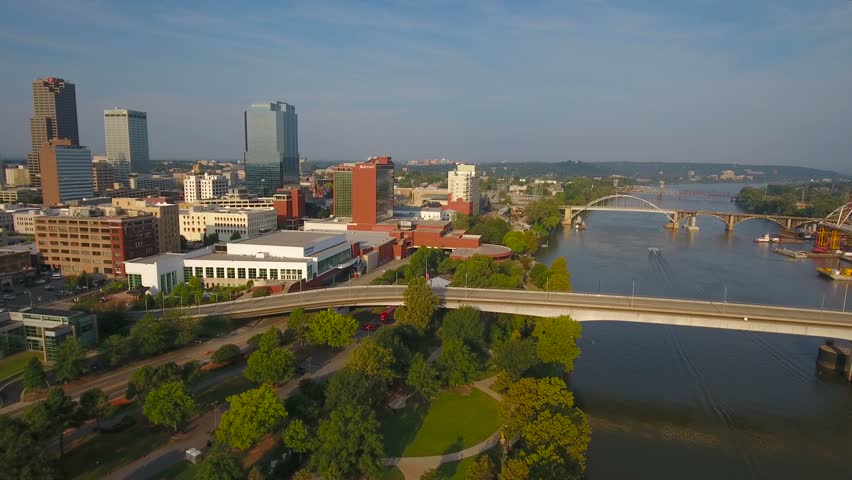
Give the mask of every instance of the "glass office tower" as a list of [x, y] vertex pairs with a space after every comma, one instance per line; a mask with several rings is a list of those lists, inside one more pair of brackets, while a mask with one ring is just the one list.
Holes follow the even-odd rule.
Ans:
[[299, 185], [298, 121], [294, 106], [279, 101], [271, 103], [252, 104], [244, 113], [246, 190], [251, 193], [261, 196], [270, 196], [285, 185]]

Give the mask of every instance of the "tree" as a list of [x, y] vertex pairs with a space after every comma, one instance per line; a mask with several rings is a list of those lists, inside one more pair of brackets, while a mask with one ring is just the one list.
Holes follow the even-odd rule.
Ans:
[[332, 376], [326, 389], [326, 409], [335, 410], [349, 404], [367, 405], [372, 406], [380, 400], [384, 398], [387, 386], [384, 382], [379, 382], [370, 379], [352, 369], [343, 369]]
[[497, 347], [494, 358], [494, 364], [504, 371], [508, 373], [513, 380], [520, 378], [528, 369], [536, 365], [539, 361], [536, 351], [536, 345], [534, 340], [527, 338], [525, 339], [513, 339]]
[[401, 324], [411, 325], [422, 331], [426, 330], [429, 326], [433, 315], [437, 310], [440, 305], [440, 299], [432, 291], [430, 286], [424, 277], [414, 277], [409, 282], [404, 294], [404, 307], [397, 308], [396, 315]]
[[358, 322], [351, 316], [338, 314], [331, 309], [327, 309], [314, 315], [308, 329], [307, 337], [309, 342], [315, 344], [324, 344], [334, 348], [341, 348], [351, 343], [351, 338], [357, 330], [358, 326]]
[[119, 304], [112, 304], [112, 306], [105, 306], [105, 308], [97, 311], [96, 315], [97, 319], [98, 335], [101, 338], [106, 338], [112, 335], [121, 334], [126, 334], [130, 325], [130, 321], [124, 306]]
[[230, 240], [233, 241], [240, 239], [241, 237], [240, 233], [235, 231], [235, 233], [234, 231], [230, 237]]
[[256, 383], [262, 383], [277, 384], [282, 383], [289, 379], [293, 375], [295, 368], [295, 357], [292, 352], [279, 347], [273, 348], [262, 348], [254, 352], [249, 356], [244, 374], [246, 378]]
[[479, 349], [483, 345], [485, 333], [485, 327], [481, 319], [480, 312], [477, 308], [470, 306], [463, 306], [457, 309], [448, 311], [444, 318], [440, 331], [440, 336], [444, 342], [451, 340], [461, 340], [470, 347]]
[[132, 357], [133, 351], [133, 342], [132, 338], [116, 334], [108, 337], [101, 343], [99, 350], [101, 355], [110, 367], [116, 367], [125, 363]]
[[470, 465], [465, 473], [464, 480], [492, 480], [496, 479], [495, 468], [488, 455], [483, 455], [475, 463]]
[[216, 442], [206, 455], [194, 477], [197, 480], [242, 480], [245, 476], [240, 458], [226, 446]]
[[147, 394], [155, 388], [172, 381], [182, 381], [186, 383], [190, 383], [195, 375], [197, 369], [194, 366], [185, 370], [174, 362], [170, 362], [154, 367], [147, 365], [134, 371], [128, 383], [127, 394], [127, 398], [139, 397], [143, 404]]
[[115, 411], [115, 407], [110, 403], [108, 395], [98, 388], [94, 388], [86, 391], [80, 396], [76, 415], [80, 420], [95, 419], [97, 427], [100, 428], [100, 420], [112, 415]]
[[470, 233], [476, 235], [481, 235], [481, 243], [499, 244], [504, 237], [511, 229], [511, 227], [508, 222], [498, 217], [490, 217], [485, 220], [475, 225], [470, 229]]
[[301, 345], [303, 345], [308, 329], [310, 321], [310, 318], [300, 306], [291, 313], [288, 319], [287, 325], [295, 334]]
[[579, 322], [574, 321], [570, 316], [565, 315], [555, 318], [539, 318], [532, 335], [537, 338], [536, 352], [539, 359], [543, 362], [554, 362], [559, 363], [564, 367], [566, 372], [571, 372], [573, 368], [573, 362], [581, 354], [576, 342], [581, 337], [582, 327]]
[[334, 465], [340, 469], [344, 476], [349, 477], [358, 474], [375, 478], [381, 474], [380, 463], [383, 456], [383, 446], [379, 428], [379, 423], [373, 411], [365, 406], [350, 404], [333, 410], [327, 419], [321, 421], [318, 431], [318, 445], [311, 458], [312, 464], [317, 471], [324, 472]]
[[430, 469], [426, 471], [421, 475], [420, 480], [438, 480], [440, 479], [439, 474], [439, 472], [435, 469]]
[[46, 378], [42, 362], [36, 357], [32, 357], [28, 362], [23, 373], [23, 379], [25, 388], [29, 390], [42, 388], [45, 386]]
[[132, 327], [130, 335], [140, 354], [147, 356], [162, 353], [173, 345], [172, 333], [166, 324], [151, 314], [146, 314]]
[[291, 480], [314, 480], [314, 476], [308, 468], [303, 468], [294, 473]]
[[302, 454], [309, 452], [314, 448], [313, 438], [310, 434], [304, 422], [299, 419], [294, 419], [289, 424], [282, 434], [282, 439], [285, 446], [291, 450], [299, 453], [301, 463]]
[[391, 351], [393, 359], [393, 363], [392, 367], [397, 377], [404, 376], [407, 372], [412, 359], [412, 355], [409, 343], [413, 344], [419, 336], [416, 330], [408, 326], [401, 326], [397, 328], [383, 328], [377, 331], [371, 338], [376, 344]]
[[179, 426], [193, 415], [195, 411], [195, 405], [184, 384], [178, 381], [173, 381], [164, 384], [152, 390], [145, 398], [143, 408], [144, 415], [154, 424], [171, 426], [176, 433]]
[[0, 417], [0, 477], [4, 480], [51, 480], [59, 477], [56, 471], [54, 458], [51, 449], [46, 448], [40, 443], [39, 439], [24, 421], [4, 415]]
[[58, 434], [60, 457], [64, 454], [64, 430], [71, 424], [75, 410], [75, 403], [60, 387], [53, 387], [48, 390], [46, 399], [28, 408], [23, 415], [23, 420], [36, 435], [42, 438], [46, 438], [52, 435]]
[[546, 287], [551, 291], [571, 292], [571, 289], [570, 275], [567, 269], [567, 262], [564, 257], [558, 257], [552, 262]]
[[499, 480], [526, 480], [530, 478], [530, 473], [529, 468], [525, 462], [518, 459], [510, 458], [505, 464], [499, 476]]
[[62, 341], [57, 350], [56, 357], [54, 364], [54, 371], [58, 380], [63, 381], [73, 380], [83, 375], [86, 371], [85, 354], [85, 350], [78, 340], [72, 336]]
[[532, 224], [540, 225], [547, 230], [552, 230], [559, 226], [562, 220], [562, 216], [559, 207], [559, 202], [554, 197], [545, 197], [534, 201], [527, 205], [525, 210], [528, 221]]
[[393, 368], [394, 360], [391, 350], [381, 346], [371, 339], [366, 339], [354, 351], [352, 356], [346, 367], [367, 377], [372, 380], [378, 380], [384, 382], [390, 382], [397, 376]]
[[425, 399], [430, 399], [434, 397], [440, 389], [436, 371], [433, 366], [426, 361], [421, 353], [417, 353], [412, 361], [406, 379], [406, 384], [412, 388]]
[[448, 385], [453, 386], [463, 385], [469, 383], [479, 368], [479, 362], [476, 356], [465, 343], [460, 340], [455, 339], [443, 343], [442, 349], [437, 360], [437, 364], [443, 373]]
[[230, 363], [238, 359], [242, 354], [240, 348], [234, 344], [225, 344], [218, 349], [212, 354], [211, 360], [216, 363]]
[[183, 311], [178, 309], [169, 309], [161, 319], [161, 320], [167, 327], [170, 333], [170, 347], [184, 345], [192, 341], [195, 337], [198, 331], [198, 323]]
[[266, 480], [266, 477], [262, 472], [257, 466], [254, 466], [250, 471], [247, 480]]
[[549, 288], [548, 281], [550, 274], [548, 267], [544, 264], [540, 263], [536, 263], [530, 271], [530, 278], [534, 284], [539, 288], [543, 289], [547, 287]]
[[504, 236], [502, 240], [502, 244], [510, 248], [514, 253], [519, 254], [524, 253], [527, 249], [527, 245], [525, 241], [524, 232], [520, 231], [510, 231]]
[[442, 249], [420, 246], [411, 256], [409, 266], [411, 276], [425, 276], [427, 272], [434, 276], [438, 270], [438, 266], [446, 257]]
[[271, 289], [267, 286], [262, 286], [254, 289], [253, 288], [252, 294], [252, 298], [256, 298], [267, 297], [271, 294]]
[[256, 388], [227, 398], [229, 409], [222, 414], [221, 421], [216, 432], [216, 438], [223, 443], [242, 450], [248, 448], [263, 435], [272, 431], [287, 417], [287, 412], [283, 402], [268, 383]]
[[258, 349], [263, 350], [268, 350], [280, 347], [282, 343], [282, 335], [280, 330], [275, 327], [270, 327], [267, 331], [262, 334], [258, 343]]

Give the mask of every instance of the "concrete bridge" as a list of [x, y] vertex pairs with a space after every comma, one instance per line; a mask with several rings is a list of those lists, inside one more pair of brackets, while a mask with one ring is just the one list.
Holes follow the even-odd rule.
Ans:
[[[475, 306], [484, 311], [549, 317], [567, 314], [579, 321], [616, 321], [753, 331], [852, 340], [852, 313], [812, 309], [657, 298], [515, 290], [452, 288], [434, 289], [445, 307], [456, 308], [465, 305]], [[254, 318], [289, 312], [299, 307], [309, 310], [339, 307], [402, 305], [405, 286], [360, 286], [330, 288], [195, 307], [188, 310], [195, 316], [225, 315], [237, 318]]]
[[666, 228], [678, 228], [685, 222], [691, 229], [697, 229], [696, 220], [698, 216], [707, 216], [715, 218], [724, 223], [727, 231], [733, 231], [736, 225], [745, 221], [759, 219], [770, 221], [775, 223], [787, 230], [793, 230], [802, 226], [824, 222], [824, 218], [815, 218], [742, 213], [736, 212], [720, 212], [693, 210], [678, 210], [661, 208], [646, 199], [629, 195], [616, 194], [599, 198], [583, 206], [563, 206], [563, 224], [572, 225], [580, 218], [581, 213], [595, 211], [635, 212], [642, 213], [658, 213], [666, 216], [668, 220]]

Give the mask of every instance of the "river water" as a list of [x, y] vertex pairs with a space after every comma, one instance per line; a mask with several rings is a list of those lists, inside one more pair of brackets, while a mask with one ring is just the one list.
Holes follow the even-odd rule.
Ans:
[[[588, 457], [587, 478], [593, 480], [638, 478], [669, 479], [769, 479], [852, 478], [852, 387], [847, 383], [815, 374], [816, 351], [823, 339], [772, 334], [607, 322], [585, 323], [581, 358], [577, 360], [571, 385], [582, 407], [590, 414], [594, 431]], [[630, 295], [635, 285], [636, 295], [841, 309], [846, 285], [818, 278], [814, 267], [834, 264], [837, 260], [792, 260], [772, 252], [768, 245], [753, 243], [754, 237], [779, 231], [778, 225], [762, 220], [743, 222], [728, 234], [720, 221], [711, 217], [698, 217], [699, 232], [670, 231], [662, 227], [667, 221], [663, 214], [594, 212], [587, 217], [588, 231], [559, 230], [537, 256], [539, 261], [549, 262], [559, 255], [567, 258], [575, 292]], [[648, 199], [662, 207], [731, 212], [738, 207], [724, 199]], [[666, 186], [671, 190], [681, 189], [736, 193], [740, 185], [710, 185]], [[648, 254], [650, 246], [660, 249], [660, 255]]]

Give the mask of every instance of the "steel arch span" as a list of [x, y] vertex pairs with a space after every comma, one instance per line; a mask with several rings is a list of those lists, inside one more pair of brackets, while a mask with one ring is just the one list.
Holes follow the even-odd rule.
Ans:
[[574, 219], [581, 213], [585, 211], [625, 211], [640, 212], [659, 213], [666, 216], [672, 223], [677, 223], [677, 217], [675, 211], [666, 210], [662, 209], [648, 200], [638, 197], [630, 195], [615, 194], [599, 198], [592, 201], [576, 210], [570, 208], [571, 214], [566, 220], [573, 222]]

